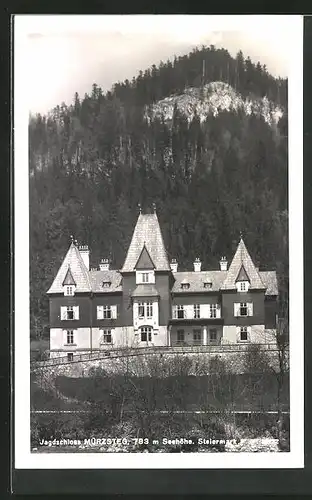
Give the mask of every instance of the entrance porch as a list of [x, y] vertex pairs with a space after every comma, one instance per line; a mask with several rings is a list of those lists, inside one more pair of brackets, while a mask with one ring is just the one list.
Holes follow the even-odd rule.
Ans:
[[220, 345], [222, 337], [223, 331], [222, 325], [206, 325], [202, 326], [200, 325], [171, 325], [170, 330], [170, 344], [172, 347], [179, 346], [191, 346], [214, 345]]

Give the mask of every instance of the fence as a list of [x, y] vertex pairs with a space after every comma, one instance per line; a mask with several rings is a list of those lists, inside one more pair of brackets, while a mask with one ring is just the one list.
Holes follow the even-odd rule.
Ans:
[[[154, 346], [146, 347], [124, 348], [111, 348], [106, 350], [98, 349], [88, 352], [79, 353], [73, 352], [71, 357], [65, 356], [60, 356], [41, 361], [35, 361], [31, 362], [31, 370], [41, 366], [44, 367], [52, 366], [105, 359], [139, 356], [158, 354], [179, 354], [209, 353], [213, 354], [236, 353], [244, 352], [249, 348], [250, 344], [234, 344], [212, 345], [181, 345], [177, 344], [173, 346]], [[268, 351], [278, 351], [276, 344], [256, 344], [262, 349]]]

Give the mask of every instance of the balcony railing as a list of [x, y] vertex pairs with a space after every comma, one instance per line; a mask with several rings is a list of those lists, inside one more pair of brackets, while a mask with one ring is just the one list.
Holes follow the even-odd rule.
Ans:
[[200, 313], [196, 312], [196, 314], [193, 309], [179, 309], [173, 308], [172, 313], [172, 320], [189, 320], [216, 319], [220, 319], [221, 317], [221, 311], [220, 307], [219, 307], [214, 310], [202, 311]]
[[205, 345], [203, 342], [203, 339], [199, 340], [183, 341], [176, 340], [171, 342], [171, 347], [183, 347], [202, 346], [216, 346], [220, 345], [220, 342], [214, 341], [207, 341], [209, 342]]

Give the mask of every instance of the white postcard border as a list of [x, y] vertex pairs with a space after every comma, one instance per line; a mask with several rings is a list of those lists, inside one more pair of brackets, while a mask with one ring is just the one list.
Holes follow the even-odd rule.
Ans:
[[[207, 24], [214, 30], [247, 30], [261, 23], [283, 23], [292, 40], [289, 61], [289, 232], [290, 333], [290, 452], [274, 453], [182, 453], [173, 455], [169, 453], [142, 454], [136, 453], [30, 453], [30, 396], [29, 271], [29, 186], [28, 159], [28, 120], [27, 87], [32, 84], [27, 65], [27, 34], [44, 22], [54, 22], [53, 16], [16, 15], [14, 25], [14, 208], [15, 212], [14, 227], [14, 270], [15, 274], [14, 291], [14, 318], [15, 322], [14, 341], [14, 402], [15, 408], [14, 437], [15, 469], [105, 469], [136, 468], [140, 469], [157, 468], [163, 469], [258, 468], [302, 468], [304, 464], [304, 370], [303, 271], [303, 66], [303, 17], [298, 15], [292, 16], [205, 16]], [[78, 16], [81, 29], [93, 22], [99, 27], [105, 16]], [[69, 16], [58, 16], [57, 22], [64, 23]], [[186, 16], [178, 16], [184, 22]], [[138, 19], [143, 16], [132, 16]], [[148, 16], [160, 18], [164, 16]]]

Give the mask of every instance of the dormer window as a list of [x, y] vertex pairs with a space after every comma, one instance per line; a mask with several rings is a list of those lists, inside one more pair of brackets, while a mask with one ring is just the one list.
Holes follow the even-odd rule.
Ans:
[[74, 285], [65, 285], [64, 288], [64, 295], [67, 296], [74, 296], [75, 289]]
[[155, 274], [153, 270], [148, 270], [150, 271], [136, 271], [136, 284], [155, 284]]
[[236, 283], [236, 287], [238, 292], [247, 292], [249, 288], [250, 284], [249, 281], [237, 281]]
[[142, 282], [144, 283], [148, 283], [149, 281], [149, 273], [142, 273]]
[[189, 289], [190, 285], [189, 283], [182, 283], [181, 286], [182, 289]]
[[102, 283], [102, 287], [105, 288], [109, 288], [111, 286], [111, 282], [109, 281], [105, 281]]

